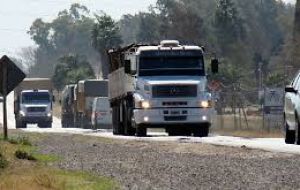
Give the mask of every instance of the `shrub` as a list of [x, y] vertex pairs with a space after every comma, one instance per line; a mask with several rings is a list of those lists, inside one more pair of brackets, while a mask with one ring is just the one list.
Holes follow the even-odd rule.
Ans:
[[20, 136], [16, 138], [11, 138], [7, 141], [9, 141], [9, 143], [14, 144], [16, 144], [28, 146], [32, 146], [32, 144], [29, 139], [29, 138], [24, 136]]
[[15, 152], [15, 157], [19, 159], [25, 160], [36, 161], [37, 159], [32, 155], [24, 151], [18, 150]]
[[8, 166], [8, 162], [2, 154], [0, 152], [0, 169], [3, 169], [7, 167]]

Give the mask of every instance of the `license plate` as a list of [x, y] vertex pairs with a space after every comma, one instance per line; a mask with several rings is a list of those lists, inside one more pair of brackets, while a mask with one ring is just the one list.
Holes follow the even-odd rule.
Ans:
[[180, 115], [180, 111], [171, 111], [171, 115]]

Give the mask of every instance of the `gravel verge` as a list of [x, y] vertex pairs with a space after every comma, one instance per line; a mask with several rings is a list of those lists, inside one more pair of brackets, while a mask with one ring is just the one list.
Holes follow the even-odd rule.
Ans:
[[155, 142], [142, 142], [104, 139], [104, 138], [69, 135], [53, 134], [41, 139], [37, 144], [42, 153], [53, 154], [64, 158], [54, 165], [62, 169], [71, 169], [88, 171], [97, 174], [113, 178], [120, 182], [122, 189], [145, 190], [149, 189], [176, 190], [189, 189], [187, 190], [211, 189], [300, 189], [300, 180], [299, 176], [300, 168], [300, 156], [267, 152], [247, 149], [246, 147], [236, 148], [198, 144], [166, 142], [161, 143]]

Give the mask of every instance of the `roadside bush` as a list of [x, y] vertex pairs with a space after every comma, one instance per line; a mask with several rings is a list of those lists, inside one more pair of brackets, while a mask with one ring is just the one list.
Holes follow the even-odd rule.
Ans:
[[18, 150], [15, 152], [15, 157], [19, 159], [32, 161], [36, 161], [37, 159], [32, 155], [24, 151]]
[[10, 138], [8, 141], [9, 143], [14, 144], [29, 146], [32, 146], [32, 144], [29, 139], [28, 137], [23, 136], [19, 136], [16, 138]]
[[8, 162], [4, 157], [1, 152], [0, 155], [0, 169], [3, 169], [7, 167], [8, 166]]

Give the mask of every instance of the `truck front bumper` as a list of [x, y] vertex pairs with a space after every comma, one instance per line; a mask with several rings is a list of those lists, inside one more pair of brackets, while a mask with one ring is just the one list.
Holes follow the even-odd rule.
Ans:
[[214, 109], [210, 108], [206, 109], [206, 108], [166, 108], [159, 108], [155, 109], [135, 109], [133, 113], [134, 113], [134, 119], [136, 124], [141, 125], [154, 126], [181, 124], [211, 124], [212, 122], [213, 117], [215, 113]]
[[51, 122], [51, 124], [53, 120], [52, 117], [42, 116], [23, 116], [25, 117], [20, 117], [20, 121], [26, 123], [33, 124], [45, 122]]

